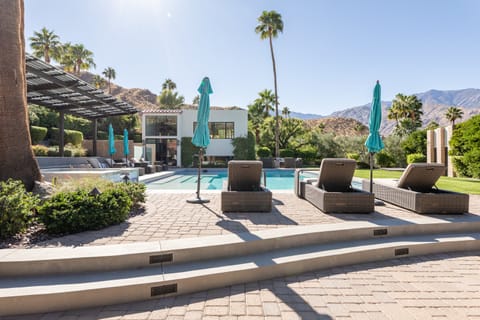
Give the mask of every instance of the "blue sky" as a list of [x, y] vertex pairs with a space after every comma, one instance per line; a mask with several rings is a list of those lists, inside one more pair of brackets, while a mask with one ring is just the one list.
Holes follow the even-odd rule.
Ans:
[[25, 0], [25, 35], [29, 53], [28, 38], [43, 27], [54, 31], [62, 42], [80, 43], [93, 52], [97, 68], [91, 71], [99, 75], [107, 67], [114, 67], [117, 75], [115, 83], [127, 88], [144, 88], [158, 94], [165, 79], [172, 79], [188, 104], [190, 104], [203, 77], [209, 75], [214, 92], [211, 96], [212, 105], [245, 107], [254, 100], [262, 89], [273, 89], [273, 75], [268, 40], [261, 41], [254, 29], [263, 10], [275, 10], [282, 15], [284, 30], [274, 42], [277, 65], [280, 108], [287, 106], [292, 111], [327, 115], [335, 111], [371, 102], [375, 80], [380, 80], [382, 87], [382, 100], [392, 100], [397, 93], [412, 94], [426, 91], [430, 89], [449, 90], [480, 87], [480, 18], [480, 0], [409, 0], [395, 1], [373, 0], [123, 0]]

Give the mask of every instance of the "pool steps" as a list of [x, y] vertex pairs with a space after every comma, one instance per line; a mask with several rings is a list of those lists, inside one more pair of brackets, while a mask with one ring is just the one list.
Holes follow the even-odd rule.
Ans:
[[292, 227], [237, 234], [118, 245], [31, 249], [0, 249], [0, 315], [12, 315], [99, 306], [171, 296], [235, 284], [302, 273], [308, 271], [366, 262], [443, 252], [474, 250], [480, 250], [480, 218], [472, 215], [457, 216], [453, 220], [422, 217], [409, 220], [385, 219], [374, 222], [356, 221], [342, 223]]

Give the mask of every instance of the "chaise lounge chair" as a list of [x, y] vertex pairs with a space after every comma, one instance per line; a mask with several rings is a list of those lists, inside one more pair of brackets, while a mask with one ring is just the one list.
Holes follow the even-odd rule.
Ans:
[[296, 190], [297, 196], [302, 197], [324, 212], [331, 213], [369, 213], [374, 211], [374, 194], [356, 189], [351, 186], [353, 176], [356, 166], [355, 160], [348, 159], [326, 158], [321, 162], [318, 180], [307, 179], [303, 182], [299, 181], [299, 175], [297, 170], [296, 177]]
[[[374, 179], [373, 184], [373, 192], [378, 199], [382, 200], [419, 213], [452, 213], [456, 214], [461, 213], [468, 212], [469, 204], [469, 198], [468, 194], [457, 193], [439, 189], [435, 187], [435, 183], [445, 171], [445, 167], [441, 164], [435, 163], [411, 163], [405, 170], [399, 180], [385, 179]], [[362, 185], [363, 190], [369, 190], [369, 180], [363, 180]]]
[[221, 193], [221, 210], [225, 212], [270, 212], [272, 209], [272, 192], [261, 185], [262, 169], [262, 161], [245, 161], [233, 160], [228, 162], [228, 177], [227, 182]]

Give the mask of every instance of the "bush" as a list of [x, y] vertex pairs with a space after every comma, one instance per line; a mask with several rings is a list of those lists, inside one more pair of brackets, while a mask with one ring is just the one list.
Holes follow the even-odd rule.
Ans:
[[[66, 144], [70, 143], [74, 145], [79, 145], [82, 143], [83, 139], [83, 133], [79, 131], [71, 130], [64, 130], [64, 144]], [[51, 143], [55, 145], [59, 145], [59, 135], [60, 133], [58, 128], [50, 128]]]
[[232, 142], [233, 148], [234, 146], [233, 153], [234, 159], [239, 160], [255, 160], [255, 139], [252, 133], [249, 132], [247, 137], [238, 137], [233, 139]]
[[293, 150], [289, 149], [282, 149], [278, 152], [280, 153], [280, 157], [284, 158], [287, 157], [294, 157], [295, 153]]
[[381, 167], [390, 167], [394, 165], [395, 164], [395, 160], [394, 159], [389, 153], [384, 150], [383, 150], [375, 154], [375, 156], [377, 165]]
[[132, 207], [136, 207], [140, 206], [140, 204], [145, 202], [145, 199], [146, 185], [142, 183], [135, 183], [129, 182], [127, 183], [119, 183], [114, 185], [114, 188], [119, 189], [125, 191], [130, 198], [132, 202]]
[[257, 156], [261, 158], [271, 157], [271, 150], [267, 147], [260, 147], [257, 151]]
[[407, 157], [407, 163], [409, 164], [413, 163], [417, 163], [426, 162], [426, 156], [423, 154], [419, 153], [415, 153], [413, 154], [408, 154]]
[[49, 151], [48, 147], [41, 145], [33, 145], [32, 147], [33, 153], [34, 151], [35, 156], [48, 156], [48, 151]]
[[111, 225], [120, 223], [126, 220], [132, 207], [132, 201], [126, 191], [121, 188], [104, 190], [100, 195], [90, 195], [87, 191], [83, 190], [68, 192], [61, 192], [54, 195], [41, 206], [39, 208], [39, 216], [41, 220], [45, 225], [47, 232], [51, 234], [62, 234], [75, 233], [90, 230], [97, 230]]
[[347, 153], [346, 156], [348, 159], [352, 159], [358, 161], [360, 158], [360, 154], [356, 153]]
[[460, 176], [463, 177], [469, 177], [468, 164], [464, 163], [463, 160], [464, 157], [462, 156], [452, 156], [453, 165], [456, 173]]
[[0, 238], [5, 238], [16, 234], [22, 232], [26, 229], [33, 219], [36, 205], [38, 204], [38, 198], [30, 193], [27, 193], [25, 187], [21, 181], [9, 179], [5, 182], [0, 182]]
[[192, 167], [193, 165], [193, 155], [198, 153], [199, 152], [199, 148], [194, 145], [193, 145], [191, 137], [183, 137], [181, 140], [181, 159], [182, 167]]
[[32, 126], [30, 128], [30, 133], [32, 146], [37, 144], [41, 141], [45, 139], [46, 135], [47, 135], [48, 129], [44, 127]]
[[[51, 149], [51, 147], [48, 151], [47, 156], [56, 157], [60, 156], [60, 153], [58, 149]], [[64, 151], [64, 157], [72, 157], [72, 151], [68, 149], [65, 148]]]

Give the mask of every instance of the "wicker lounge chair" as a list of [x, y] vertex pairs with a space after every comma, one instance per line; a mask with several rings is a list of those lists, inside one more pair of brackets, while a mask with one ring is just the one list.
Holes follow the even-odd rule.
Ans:
[[262, 161], [241, 161], [233, 160], [228, 162], [228, 177], [227, 182], [221, 193], [221, 210], [225, 212], [270, 212], [272, 209], [272, 192], [261, 185], [262, 169]]
[[[468, 194], [457, 193], [439, 189], [435, 187], [435, 183], [445, 171], [445, 167], [441, 164], [433, 163], [413, 163], [408, 166], [398, 181], [390, 179], [374, 179], [373, 184], [373, 191], [376, 198], [419, 213], [449, 213], [454, 214], [468, 212], [469, 204], [469, 198]], [[363, 190], [369, 190], [369, 180], [364, 180], [362, 183]]]
[[303, 182], [298, 181], [299, 177], [297, 172], [295, 182], [297, 186], [296, 191], [297, 195], [304, 198], [311, 203], [324, 212], [331, 213], [337, 212], [340, 213], [369, 213], [374, 211], [374, 194], [353, 188], [351, 184], [356, 165], [356, 161], [349, 159], [325, 158], [321, 162], [318, 180], [309, 179]]

